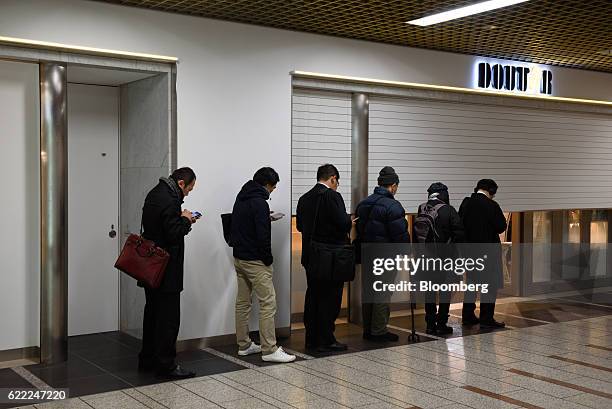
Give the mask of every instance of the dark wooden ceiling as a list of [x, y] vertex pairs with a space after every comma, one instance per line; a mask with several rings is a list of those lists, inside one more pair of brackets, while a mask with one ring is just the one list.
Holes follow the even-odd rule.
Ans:
[[301, 0], [95, 0], [104, 2], [284, 29], [414, 47], [591, 70], [612, 72], [612, 0], [533, 0], [504, 8], [427, 27], [412, 26], [404, 22], [431, 14], [482, 1], [466, 0]]

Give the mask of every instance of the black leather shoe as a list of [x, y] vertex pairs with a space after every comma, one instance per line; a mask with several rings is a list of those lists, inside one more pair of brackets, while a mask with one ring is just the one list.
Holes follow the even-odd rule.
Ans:
[[462, 320], [462, 324], [465, 325], [475, 325], [479, 323], [481, 323], [480, 322], [479, 318], [474, 315], [475, 316], [467, 317], [463, 317]]
[[426, 329], [426, 334], [433, 335], [437, 335], [437, 329], [435, 325], [432, 326], [428, 325]]
[[158, 372], [158, 376], [163, 377], [169, 379], [183, 379], [192, 378], [196, 376], [196, 372], [186, 370], [180, 367], [180, 365], [176, 365], [174, 369], [170, 371], [164, 371]]
[[441, 335], [445, 335], [452, 334], [453, 332], [453, 328], [449, 326], [445, 323], [439, 323], [437, 324], [436, 325], [436, 329], [437, 333]]
[[499, 328], [504, 328], [506, 324], [504, 322], [500, 322], [493, 319], [492, 320], [482, 321], [480, 323], [480, 327]]
[[317, 349], [317, 345], [312, 343], [307, 343], [306, 342], [305, 347], [308, 350], [312, 350]]
[[336, 342], [328, 345], [320, 346], [317, 349], [318, 352], [336, 352], [345, 351], [349, 348], [346, 344], [338, 343], [340, 342]]

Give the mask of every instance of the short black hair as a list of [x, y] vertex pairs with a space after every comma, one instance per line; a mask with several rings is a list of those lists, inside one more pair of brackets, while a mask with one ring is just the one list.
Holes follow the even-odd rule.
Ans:
[[321, 166], [320, 166], [317, 171], [317, 181], [323, 181], [327, 180], [333, 176], [336, 176], [338, 180], [340, 178], [338, 169], [333, 165], [331, 164], [325, 164]]
[[263, 186], [270, 185], [275, 186], [280, 180], [278, 173], [274, 169], [270, 167], [264, 167], [257, 170], [253, 177], [253, 180]]
[[181, 180], [183, 180], [186, 186], [190, 185], [196, 178], [195, 172], [191, 168], [187, 167], [183, 167], [175, 170], [170, 176], [177, 184]]
[[497, 191], [498, 187], [498, 186], [494, 180], [490, 179], [482, 179], [478, 181], [477, 185], [474, 190], [474, 192], [478, 192], [478, 190], [483, 190], [488, 192], [492, 195], [495, 195]]

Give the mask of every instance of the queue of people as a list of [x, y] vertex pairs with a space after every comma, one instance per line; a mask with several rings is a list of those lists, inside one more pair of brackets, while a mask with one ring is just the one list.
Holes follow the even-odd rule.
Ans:
[[[434, 183], [427, 189], [427, 201], [418, 208], [411, 239], [404, 207], [395, 197], [399, 188], [400, 178], [392, 167], [386, 166], [380, 171], [374, 191], [357, 205], [354, 217], [348, 213], [342, 195], [338, 192], [340, 173], [334, 165], [326, 164], [318, 167], [315, 185], [299, 198], [296, 211], [297, 230], [302, 233], [302, 249], [301, 262], [306, 271], [307, 287], [304, 308], [305, 341], [307, 349], [330, 353], [347, 350], [347, 346], [334, 338], [335, 322], [340, 312], [344, 281], [322, 275], [312, 260], [311, 247], [314, 242], [340, 247], [349, 245], [352, 227], [356, 232], [356, 243], [450, 243], [455, 242], [500, 243], [499, 235], [506, 230], [506, 221], [499, 205], [493, 200], [499, 186], [491, 179], [480, 179], [471, 196], [464, 199], [458, 212], [451, 206], [447, 186], [439, 182]], [[284, 351], [276, 342], [275, 326], [276, 304], [271, 236], [272, 217], [267, 201], [281, 179], [271, 167], [260, 168], [243, 186], [234, 203], [229, 230], [238, 287], [235, 309], [236, 336], [239, 356], [261, 354], [262, 361], [282, 363], [294, 361], [296, 357]], [[173, 379], [195, 377], [195, 372], [186, 370], [176, 363], [176, 343], [180, 322], [180, 294], [183, 288], [184, 239], [201, 215], [182, 208], [183, 201], [195, 187], [196, 175], [191, 168], [179, 168], [167, 178], [161, 178], [145, 199], [142, 218], [143, 236], [168, 252], [169, 260], [159, 288], [144, 288], [146, 299], [143, 322], [142, 350], [139, 355], [139, 369], [146, 371], [154, 370], [161, 376]], [[505, 324], [494, 319], [496, 292], [504, 284], [500, 262], [481, 274], [494, 275], [492, 291], [481, 295], [481, 318], [475, 315], [476, 293], [466, 293], [463, 306], [463, 324], [500, 327]], [[390, 313], [389, 298], [378, 302], [363, 302], [363, 338], [377, 342], [396, 342], [400, 337], [388, 330]], [[428, 334], [447, 334], [453, 331], [448, 325], [450, 293], [429, 293], [425, 294], [425, 318]], [[250, 339], [248, 324], [253, 293], [258, 299], [260, 346]]]

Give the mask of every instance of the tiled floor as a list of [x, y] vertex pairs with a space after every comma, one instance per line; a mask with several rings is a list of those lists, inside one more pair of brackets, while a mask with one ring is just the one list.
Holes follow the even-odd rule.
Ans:
[[[360, 328], [351, 324], [338, 325], [337, 337], [352, 346], [348, 353], [315, 358], [303, 349], [303, 332], [294, 330], [291, 338], [281, 342], [285, 348], [299, 352], [300, 360], [292, 364], [263, 366], [257, 356], [239, 360], [234, 346], [218, 347], [212, 350], [183, 353], [179, 358], [187, 367], [196, 369], [200, 377], [184, 381], [161, 383], [152, 376], [135, 371], [138, 341], [117, 333], [70, 339], [70, 363], [52, 367], [30, 366], [25, 369], [53, 387], [69, 386], [71, 395], [79, 397], [60, 402], [36, 405], [37, 408], [358, 408], [534, 408], [612, 408], [612, 294], [594, 296], [562, 297], [549, 302], [524, 301], [500, 303], [498, 319], [506, 320], [512, 328], [485, 332], [476, 327], [460, 327], [459, 318], [452, 317], [451, 324], [457, 331], [445, 339], [422, 336], [422, 342], [409, 344], [407, 338], [410, 321], [409, 317], [393, 317], [392, 325], [401, 338], [399, 343], [390, 345], [373, 344], [362, 340]], [[23, 381], [12, 369], [0, 370], [0, 386]], [[423, 330], [423, 314], [416, 313], [417, 332]], [[452, 310], [451, 315], [460, 315], [460, 311]]]

